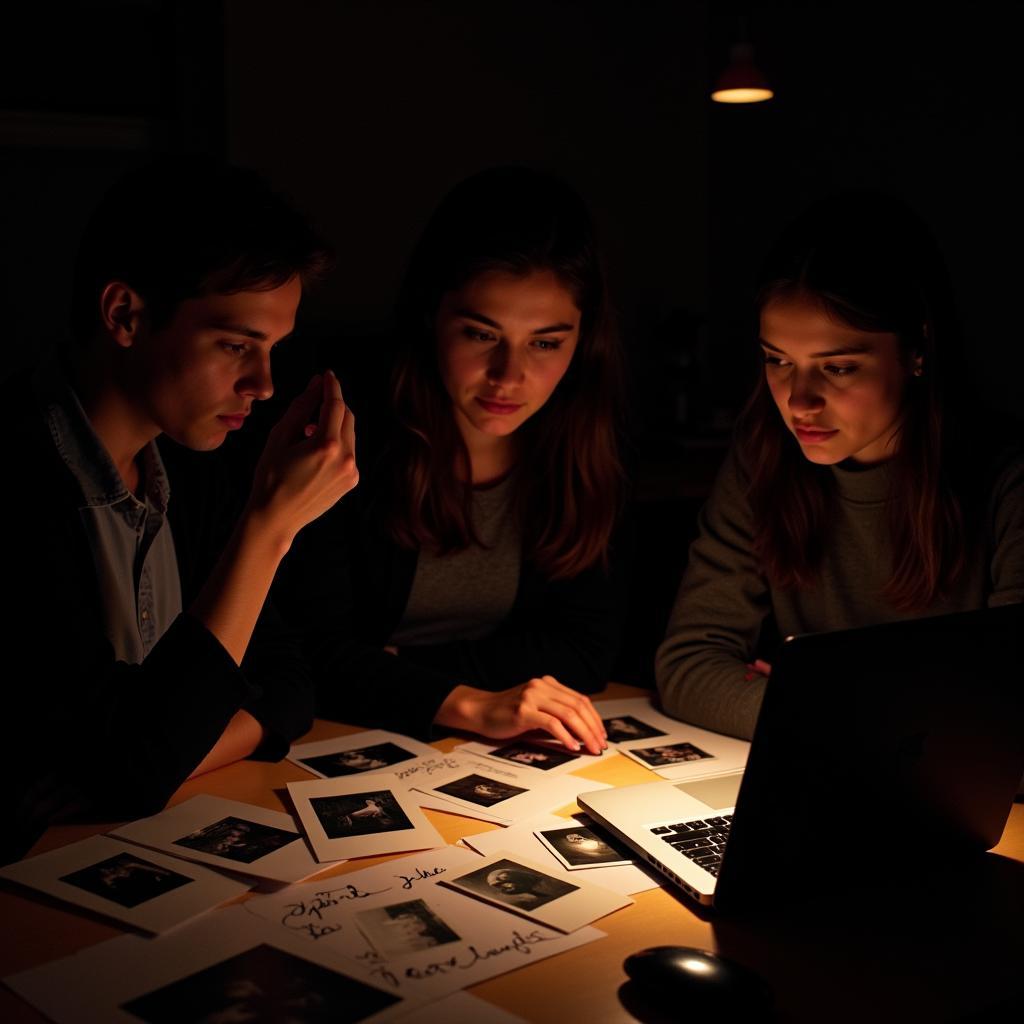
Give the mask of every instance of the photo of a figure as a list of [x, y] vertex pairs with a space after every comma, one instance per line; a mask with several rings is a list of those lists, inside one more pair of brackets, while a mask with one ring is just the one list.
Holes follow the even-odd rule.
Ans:
[[151, 1024], [233, 1024], [244, 1021], [273, 1022], [277, 1024], [332, 1024], [358, 1021], [398, 1002], [399, 997], [377, 989], [271, 946], [260, 945], [126, 1003], [120, 1008]]
[[406, 955], [437, 946], [460, 941], [460, 936], [450, 927], [420, 898], [360, 912], [355, 915], [360, 928], [379, 954], [386, 957]]
[[667, 735], [664, 731], [655, 728], [632, 716], [621, 716], [602, 719], [607, 735], [608, 740], [612, 742], [625, 742], [630, 740], [650, 738]]
[[518, 743], [505, 745], [490, 752], [490, 756], [504, 759], [516, 764], [520, 764], [543, 770], [549, 770], [578, 759], [581, 756], [567, 751], [535, 745]]
[[529, 791], [524, 788], [515, 786], [476, 774], [472, 774], [437, 787], [435, 792], [444, 793], [481, 806], [489, 807], [521, 794]]
[[390, 790], [362, 793], [310, 798], [310, 804], [327, 837], [333, 839], [390, 832], [415, 828]]
[[632, 749], [630, 753], [640, 758], [650, 766], [655, 767], [678, 764], [710, 758], [714, 756], [689, 743], [678, 743], [672, 745], [638, 749]]
[[299, 839], [300, 834], [229, 816], [179, 839], [175, 840], [174, 844], [242, 863], [251, 863]]
[[301, 763], [326, 777], [339, 777], [380, 770], [404, 761], [415, 759], [416, 755], [391, 742], [387, 742], [364, 747], [301, 759]]
[[628, 854], [613, 845], [613, 840], [602, 830], [590, 823], [561, 828], [545, 829], [538, 833], [564, 863], [570, 868], [631, 863], [633, 858]]
[[529, 910], [543, 906], [572, 892], [578, 891], [579, 887], [560, 879], [539, 872], [507, 859], [502, 859], [486, 867], [454, 879], [452, 883], [484, 897], [524, 910]]
[[59, 880], [116, 903], [127, 908], [132, 908], [192, 882], [191, 878], [128, 853], [121, 853], [91, 866], [61, 876]]

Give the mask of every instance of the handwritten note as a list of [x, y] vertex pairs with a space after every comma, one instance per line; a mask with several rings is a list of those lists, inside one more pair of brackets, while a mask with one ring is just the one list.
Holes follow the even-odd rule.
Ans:
[[[456, 846], [399, 859], [317, 883], [290, 887], [281, 892], [248, 900], [244, 908], [347, 959], [366, 979], [405, 997], [434, 999], [452, 993], [483, 980], [603, 937], [603, 933], [590, 927], [565, 935], [436, 885], [448, 875], [461, 874], [483, 860], [474, 853]], [[375, 947], [365, 923], [368, 910], [393, 914], [392, 949], [386, 953]]]

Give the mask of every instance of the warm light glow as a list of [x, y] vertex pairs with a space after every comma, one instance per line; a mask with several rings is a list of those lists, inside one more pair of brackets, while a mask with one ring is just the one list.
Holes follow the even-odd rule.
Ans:
[[695, 973], [708, 973], [713, 969], [710, 965], [702, 960], [694, 959], [682, 960], [682, 966]]
[[735, 88], [718, 90], [711, 94], [712, 101], [723, 103], [756, 103], [772, 99], [774, 95], [772, 90], [761, 88]]

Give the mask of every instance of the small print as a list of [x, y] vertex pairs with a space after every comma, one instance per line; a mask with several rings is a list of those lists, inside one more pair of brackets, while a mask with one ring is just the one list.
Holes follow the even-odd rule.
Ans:
[[174, 844], [241, 863], [249, 864], [299, 839], [299, 834], [260, 824], [233, 816], [229, 816], [179, 839], [174, 840]]
[[602, 719], [607, 735], [608, 740], [616, 743], [667, 735], [664, 731], [657, 729], [634, 717], [629, 715]]
[[192, 883], [193, 879], [141, 858], [126, 853], [122, 853], [83, 869], [61, 876], [59, 880], [127, 908], [133, 908], [180, 887]]
[[347, 838], [413, 829], [413, 825], [391, 792], [385, 790], [370, 792], [309, 798], [309, 802], [328, 839]]
[[633, 858], [616, 846], [607, 834], [591, 823], [558, 828], [540, 830], [534, 834], [550, 849], [566, 868], [572, 870], [594, 867], [622, 866], [633, 863]]
[[313, 1024], [334, 1024], [361, 1020], [398, 1002], [398, 997], [268, 945], [260, 945], [124, 1004], [122, 1009], [151, 1024], [180, 1024], [185, 1021], [219, 1022], [252, 1021]]
[[299, 759], [299, 762], [326, 777], [339, 777], [380, 770], [395, 764], [414, 759], [418, 756], [391, 742], [386, 742], [365, 747], [340, 751], [329, 754]]
[[523, 911], [531, 911], [578, 890], [577, 886], [508, 859], [500, 859], [486, 867], [451, 880], [450, 884], [457, 886], [491, 901], [499, 902]]
[[503, 759], [518, 765], [524, 765], [546, 771], [580, 759], [580, 755], [551, 748], [528, 744], [509, 744], [489, 752], [489, 756]]
[[417, 899], [356, 913], [355, 917], [360, 928], [379, 954], [385, 957], [399, 957], [453, 942], [461, 941], [461, 937], [431, 909], [425, 901]]
[[439, 786], [434, 790], [483, 807], [490, 807], [529, 791], [524, 788], [515, 786], [475, 774], [470, 775]]
[[629, 750], [631, 754], [639, 758], [652, 767], [661, 767], [712, 758], [714, 756], [689, 743], [677, 743], [671, 745]]

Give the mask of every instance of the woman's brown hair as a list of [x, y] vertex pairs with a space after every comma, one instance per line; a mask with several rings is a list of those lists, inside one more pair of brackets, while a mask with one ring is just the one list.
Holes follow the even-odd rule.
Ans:
[[[965, 524], [974, 516], [972, 469], [966, 455], [962, 346], [944, 263], [926, 227], [904, 204], [874, 193], [854, 193], [824, 201], [805, 214], [780, 241], [764, 266], [756, 302], [759, 311], [774, 301], [799, 297], [816, 301], [828, 317], [858, 330], [897, 334], [908, 370], [897, 450], [891, 461], [888, 519], [893, 561], [885, 596], [896, 609], [924, 609], [949, 588], [965, 566]], [[755, 548], [766, 574], [778, 587], [791, 588], [810, 586], [817, 578], [835, 499], [833, 473], [805, 458], [780, 416], [762, 374], [737, 426], [740, 454], [750, 471], [749, 496], [756, 526]], [[910, 375], [909, 368], [920, 356], [921, 376]]]
[[439, 372], [434, 324], [442, 295], [491, 270], [523, 277], [535, 271], [551, 271], [569, 291], [582, 314], [578, 342], [569, 367], [549, 401], [516, 432], [521, 443], [514, 501], [523, 527], [524, 556], [551, 579], [569, 578], [596, 564], [605, 564], [622, 497], [622, 473], [616, 440], [621, 374], [618, 342], [610, 318], [603, 270], [589, 215], [580, 197], [565, 182], [526, 168], [497, 168], [479, 173], [457, 186], [440, 204], [413, 253], [400, 298], [398, 314], [398, 348], [392, 380], [392, 401], [399, 425], [385, 459], [390, 492], [385, 521], [395, 541], [408, 548], [429, 545], [441, 554], [465, 548], [476, 540], [471, 517], [472, 491], [468, 455]]

